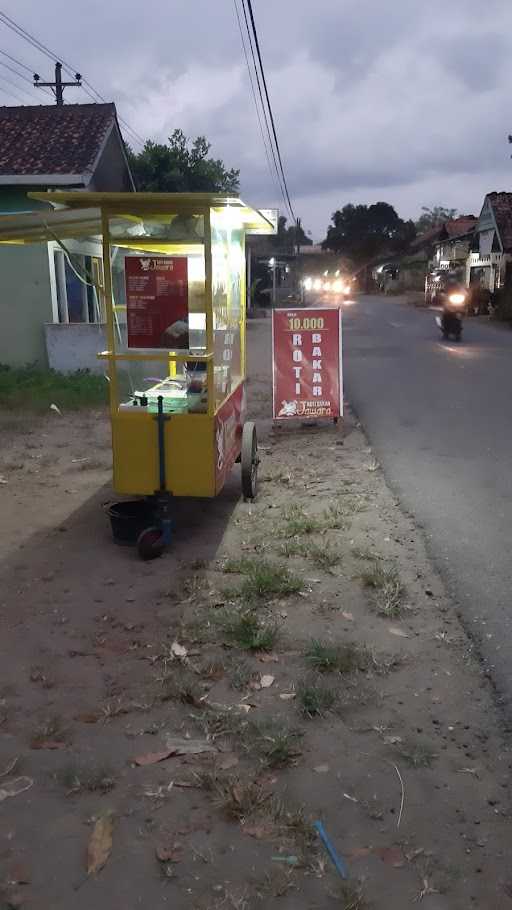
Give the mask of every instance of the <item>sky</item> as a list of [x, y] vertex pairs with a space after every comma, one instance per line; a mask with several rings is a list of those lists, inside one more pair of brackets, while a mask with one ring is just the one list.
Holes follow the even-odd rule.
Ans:
[[[323, 239], [333, 211], [348, 203], [390, 202], [402, 218], [418, 218], [422, 206], [443, 205], [478, 214], [486, 192], [512, 189], [512, 162], [506, 136], [512, 131], [512, 5], [509, 0], [387, 0], [253, 0], [253, 9], [293, 208], [315, 241]], [[84, 4], [70, 4], [68, 0], [5, 0], [1, 10], [78, 69], [105, 98], [116, 102], [119, 114], [142, 136], [163, 142], [176, 127], [189, 136], [205, 135], [212, 144], [212, 155], [222, 158], [227, 166], [241, 168], [241, 197], [259, 207], [285, 207], [266, 160], [232, 0], [145, 0], [141, 3], [112, 0], [89, 0]], [[46, 78], [52, 76], [52, 62], [0, 24], [0, 47]], [[37, 92], [2, 66], [0, 74], [0, 104], [17, 104], [9, 79], [25, 88], [24, 103], [37, 103]], [[67, 89], [66, 99], [88, 101], [82, 90]]]

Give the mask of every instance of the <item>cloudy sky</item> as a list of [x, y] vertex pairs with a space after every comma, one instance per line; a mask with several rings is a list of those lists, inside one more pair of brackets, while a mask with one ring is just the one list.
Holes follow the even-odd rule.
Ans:
[[[322, 238], [333, 210], [349, 202], [389, 201], [403, 217], [417, 217], [422, 205], [442, 204], [478, 214], [485, 192], [512, 189], [512, 163], [506, 135], [512, 131], [512, 5], [509, 0], [389, 0], [252, 0], [292, 203], [315, 239]], [[245, 200], [260, 206], [278, 206], [280, 201], [268, 168], [255, 113], [232, 0], [145, 0], [139, 3], [116, 0], [91, 0], [81, 5], [64, 0], [7, 0], [2, 10], [81, 71], [106, 99], [116, 101], [120, 113], [141, 136], [163, 140], [177, 126], [191, 136], [204, 133], [212, 143], [212, 153], [241, 170], [241, 190]], [[51, 74], [51, 63], [2, 25], [0, 47], [45, 76]], [[0, 73], [1, 104], [17, 103], [5, 93], [15, 90], [4, 79], [19, 80], [7, 70]], [[80, 91], [68, 90], [67, 99], [88, 100]]]

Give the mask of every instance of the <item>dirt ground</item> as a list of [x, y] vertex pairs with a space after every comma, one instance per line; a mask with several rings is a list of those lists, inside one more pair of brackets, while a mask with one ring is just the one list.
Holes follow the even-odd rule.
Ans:
[[[260, 495], [254, 504], [240, 501], [238, 469], [217, 501], [177, 503], [175, 545], [160, 561], [142, 564], [132, 550], [114, 546], [101, 504], [110, 498], [108, 425], [104, 414], [57, 415], [27, 424], [2, 417], [0, 553], [0, 638], [2, 645], [0, 688], [0, 906], [39, 910], [164, 908], [270, 910], [405, 908], [421, 902], [430, 910], [512, 908], [510, 750], [492, 692], [436, 573], [428, 563], [421, 534], [394, 500], [353, 414], [340, 426], [273, 428], [270, 418], [270, 322], [262, 319], [249, 325], [250, 410], [258, 420], [262, 451]], [[321, 821], [341, 862], [342, 879], [312, 826]]]

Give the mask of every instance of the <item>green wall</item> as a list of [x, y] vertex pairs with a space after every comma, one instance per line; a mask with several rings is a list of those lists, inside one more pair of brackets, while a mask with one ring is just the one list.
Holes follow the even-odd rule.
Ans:
[[44, 191], [45, 187], [33, 187], [27, 186], [23, 187], [11, 186], [0, 186], [0, 214], [12, 214], [22, 212], [26, 212], [49, 208], [49, 204], [33, 200], [27, 198], [27, 193], [33, 190]]
[[0, 245], [0, 363], [19, 366], [35, 362], [46, 367], [47, 359], [44, 331], [44, 323], [53, 321], [51, 305], [51, 291], [49, 275], [48, 248], [45, 243], [24, 246], [10, 245]]

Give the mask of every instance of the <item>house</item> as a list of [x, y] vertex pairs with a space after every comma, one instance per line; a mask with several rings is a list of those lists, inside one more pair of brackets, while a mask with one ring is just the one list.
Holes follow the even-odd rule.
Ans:
[[463, 215], [446, 222], [442, 225], [438, 238], [434, 243], [434, 252], [429, 266], [433, 269], [440, 269], [447, 270], [454, 269], [464, 266], [470, 252], [478, 219], [473, 215]]
[[492, 293], [512, 281], [512, 192], [492, 192], [486, 195], [476, 228], [473, 241], [467, 263], [467, 285], [478, 284]]
[[[61, 369], [96, 368], [96, 350], [104, 346], [101, 309], [94, 286], [81, 281], [80, 276], [91, 276], [96, 283], [102, 281], [101, 242], [92, 236], [88, 240], [44, 243], [27, 246], [0, 247], [0, 311], [2, 322], [0, 337], [0, 363], [11, 365], [36, 364]], [[114, 104], [67, 104], [62, 106], [36, 106], [0, 107], [0, 215], [28, 212], [51, 207], [28, 198], [29, 192], [51, 190], [134, 191], [135, 187], [127, 159]]]

